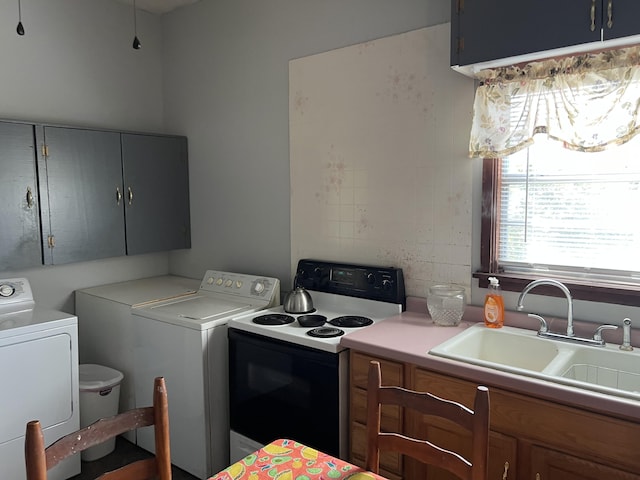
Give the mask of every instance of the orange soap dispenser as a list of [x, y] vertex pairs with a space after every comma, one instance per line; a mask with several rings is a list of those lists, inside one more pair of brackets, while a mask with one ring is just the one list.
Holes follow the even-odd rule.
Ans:
[[492, 328], [501, 328], [504, 323], [504, 302], [498, 280], [496, 277], [489, 277], [489, 290], [485, 298], [484, 307], [484, 321], [486, 326]]

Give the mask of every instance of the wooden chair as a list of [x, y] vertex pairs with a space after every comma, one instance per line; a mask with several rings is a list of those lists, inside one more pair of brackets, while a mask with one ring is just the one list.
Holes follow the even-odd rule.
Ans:
[[[380, 451], [392, 451], [410, 456], [428, 465], [436, 466], [446, 470], [463, 480], [486, 480], [488, 464], [489, 402], [488, 388], [481, 386], [477, 388], [473, 411], [463, 405], [453, 401], [442, 399], [429, 393], [417, 392], [394, 386], [382, 386], [381, 379], [380, 362], [372, 361], [369, 368], [368, 381], [367, 416], [367, 445], [366, 468], [375, 473], [379, 472]], [[472, 458], [467, 459], [455, 452], [444, 449], [430, 442], [409, 437], [399, 433], [383, 433], [380, 429], [382, 404], [395, 405], [417, 411], [423, 414], [445, 418], [471, 432], [472, 436]]]
[[36, 420], [27, 424], [25, 444], [25, 452], [27, 480], [47, 480], [47, 472], [66, 458], [128, 431], [153, 425], [155, 430], [155, 456], [134, 462], [100, 476], [99, 480], [145, 480], [157, 477], [160, 480], [171, 480], [172, 475], [171, 470], [167, 392], [164, 377], [157, 377], [154, 382], [153, 406], [133, 409], [111, 417], [100, 419], [91, 425], [73, 433], [67, 434], [45, 449], [40, 422]]

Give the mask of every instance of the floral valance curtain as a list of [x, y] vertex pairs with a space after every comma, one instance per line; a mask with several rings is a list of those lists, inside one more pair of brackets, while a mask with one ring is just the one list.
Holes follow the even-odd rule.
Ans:
[[521, 67], [508, 67], [481, 71], [477, 74], [480, 84], [476, 92], [473, 121], [470, 140], [470, 156], [488, 158], [505, 156], [527, 147], [533, 142], [535, 134], [542, 133], [563, 143], [566, 148], [582, 151], [601, 151], [609, 146], [626, 142], [640, 132], [640, 45], [629, 48], [531, 63]]

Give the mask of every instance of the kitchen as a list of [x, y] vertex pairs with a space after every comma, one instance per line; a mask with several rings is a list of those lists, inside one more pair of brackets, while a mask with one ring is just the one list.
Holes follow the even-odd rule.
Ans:
[[[25, 37], [15, 35], [16, 2], [5, 2], [0, 8], [5, 26], [2, 32], [3, 95], [0, 105], [1, 118], [109, 128], [182, 134], [189, 138], [192, 249], [3, 273], [4, 277], [21, 276], [29, 278], [39, 304], [73, 313], [73, 291], [88, 286], [169, 273], [200, 279], [206, 268], [260, 273], [281, 279], [283, 285], [291, 285], [295, 259], [318, 254], [314, 251], [292, 250], [290, 204], [288, 66], [289, 60], [449, 21], [450, 2], [414, 0], [307, 1], [303, 2], [203, 1], [162, 16], [139, 12], [136, 25], [143, 49], [131, 50], [132, 22], [130, 7], [111, 1], [43, 0], [21, 2]], [[463, 122], [459, 131], [450, 133], [457, 138], [454, 149], [440, 153], [462, 166], [466, 186], [461, 204], [468, 206], [460, 223], [467, 226], [457, 245], [416, 247], [398, 244], [386, 254], [384, 263], [406, 268], [408, 295], [424, 296], [427, 283], [453, 281], [472, 287], [471, 273], [477, 266], [472, 213], [479, 208], [478, 176], [480, 164], [466, 157], [469, 126]], [[575, 318], [597, 321], [606, 318], [638, 318], [638, 309], [576, 301]], [[463, 102], [470, 119], [474, 82], [460, 75], [452, 91], [443, 92], [451, 102]], [[408, 267], [419, 262], [434, 264], [432, 258], [447, 258], [447, 262], [430, 271], [431, 275], [411, 276]], [[334, 249], [335, 258], [372, 262], [341, 246]], [[554, 299], [546, 313], [564, 314], [565, 306], [561, 299]], [[473, 285], [472, 302], [480, 304], [484, 292]], [[515, 294], [507, 296], [507, 305], [515, 306]], [[442, 181], [452, 180], [444, 171]]]

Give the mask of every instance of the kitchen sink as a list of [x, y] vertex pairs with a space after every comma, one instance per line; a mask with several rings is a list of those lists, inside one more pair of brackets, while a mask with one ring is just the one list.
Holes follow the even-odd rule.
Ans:
[[578, 384], [588, 383], [597, 390], [609, 391], [614, 394], [618, 391], [634, 393], [640, 397], [640, 354], [632, 352], [623, 352], [609, 348], [605, 349], [584, 347], [586, 348], [577, 349], [564, 365], [560, 376], [567, 381], [574, 381]]
[[629, 352], [620, 350], [617, 345], [609, 344], [603, 347], [575, 344], [568, 342], [540, 338], [535, 331], [506, 326], [499, 329], [490, 329], [479, 323], [474, 325], [427, 352], [432, 355], [446, 358], [517, 374], [538, 378], [612, 395], [640, 400], [640, 354], [637, 350]]
[[430, 350], [430, 354], [463, 361], [475, 364], [523, 374], [530, 371], [541, 372], [559, 353], [558, 343], [550, 340], [539, 338], [534, 331], [505, 326], [499, 329], [486, 328], [483, 324], [476, 324], [445, 342]]

